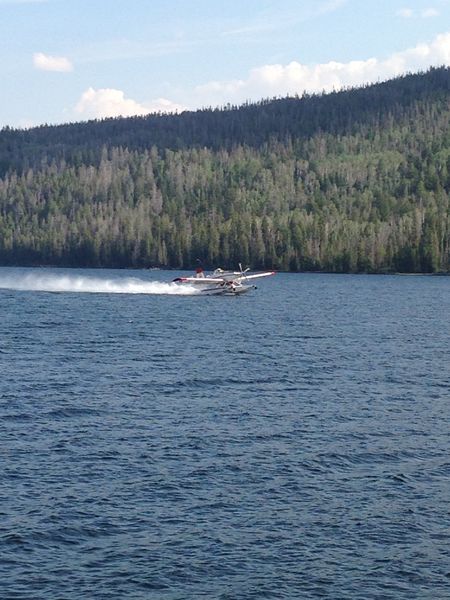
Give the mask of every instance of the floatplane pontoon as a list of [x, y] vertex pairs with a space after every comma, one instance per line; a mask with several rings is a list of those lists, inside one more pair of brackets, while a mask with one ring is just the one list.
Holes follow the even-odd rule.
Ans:
[[240, 264], [240, 271], [225, 271], [220, 268], [216, 269], [211, 275], [206, 275], [201, 267], [196, 268], [196, 275], [192, 277], [177, 277], [172, 281], [182, 284], [193, 284], [199, 286], [199, 290], [202, 295], [239, 295], [250, 291], [257, 286], [248, 283], [249, 280], [274, 275], [274, 271], [250, 274], [248, 274], [249, 268], [243, 270]]

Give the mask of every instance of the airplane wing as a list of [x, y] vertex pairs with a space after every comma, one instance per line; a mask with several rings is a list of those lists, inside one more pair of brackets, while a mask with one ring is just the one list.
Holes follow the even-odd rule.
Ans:
[[204, 277], [200, 278], [194, 277], [178, 277], [173, 280], [173, 282], [183, 283], [200, 284], [224, 284], [225, 280], [222, 278], [214, 278]]
[[276, 274], [275, 270], [270, 272], [256, 273], [257, 274], [248, 275], [244, 275], [240, 277], [236, 279], [240, 281], [244, 281], [248, 279], [252, 279], [270, 276]]
[[173, 282], [205, 285], [221, 285], [230, 284], [234, 282], [239, 283], [246, 280], [270, 276], [276, 274], [274, 270], [270, 272], [266, 272], [247, 275], [240, 273], [232, 273], [228, 272], [224, 273], [223, 277], [179, 277], [174, 279]]

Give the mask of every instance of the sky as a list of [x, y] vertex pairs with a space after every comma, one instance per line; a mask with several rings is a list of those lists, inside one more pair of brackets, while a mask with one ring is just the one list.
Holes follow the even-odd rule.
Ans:
[[96, 118], [139, 115], [157, 111], [170, 112], [240, 104], [261, 99], [328, 91], [385, 80], [406, 73], [426, 70], [431, 66], [450, 65], [450, 0], [0, 0], [0, 127], [29, 128], [37, 125], [84, 121]]

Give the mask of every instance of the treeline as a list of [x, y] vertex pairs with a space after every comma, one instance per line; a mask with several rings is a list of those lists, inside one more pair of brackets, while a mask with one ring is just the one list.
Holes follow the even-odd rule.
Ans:
[[258, 268], [344, 272], [432, 272], [449, 270], [450, 222], [450, 69], [442, 68], [372, 86], [326, 95], [268, 101], [236, 108], [102, 121], [18, 131], [5, 128], [0, 134], [0, 264], [95, 266], [164, 266], [190, 269], [199, 258], [206, 266], [236, 266], [238, 262]]

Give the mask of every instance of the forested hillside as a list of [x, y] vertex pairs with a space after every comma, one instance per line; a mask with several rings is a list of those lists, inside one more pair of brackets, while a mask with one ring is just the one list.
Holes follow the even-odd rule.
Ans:
[[366, 87], [325, 95], [267, 101], [238, 107], [183, 113], [40, 127], [25, 131], [6, 128], [0, 132], [0, 265], [161, 266], [192, 268], [198, 258], [207, 266], [236, 266], [239, 261], [254, 268], [348, 272], [433, 272], [449, 270], [450, 223], [450, 68], [441, 68]]

